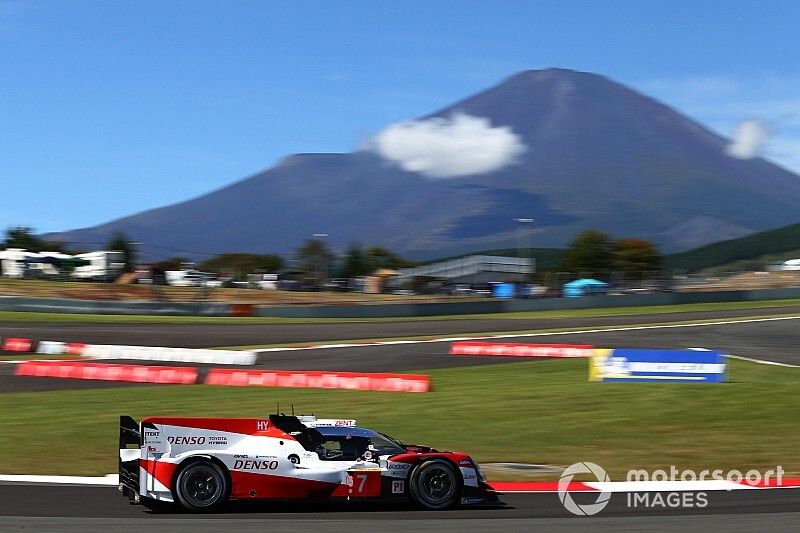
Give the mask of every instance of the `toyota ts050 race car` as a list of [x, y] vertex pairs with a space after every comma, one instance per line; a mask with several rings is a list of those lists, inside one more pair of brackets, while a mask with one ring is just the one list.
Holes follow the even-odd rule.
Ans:
[[138, 423], [129, 416], [121, 416], [119, 440], [119, 490], [134, 503], [173, 502], [192, 512], [212, 512], [231, 500], [409, 500], [421, 508], [439, 510], [462, 504], [498, 503], [497, 496], [487, 484], [478, 465], [465, 453], [441, 452], [427, 446], [407, 445], [373, 430], [357, 427], [354, 420], [324, 420], [309, 416], [272, 415], [265, 419], [191, 418], [159, 417], [147, 418]]

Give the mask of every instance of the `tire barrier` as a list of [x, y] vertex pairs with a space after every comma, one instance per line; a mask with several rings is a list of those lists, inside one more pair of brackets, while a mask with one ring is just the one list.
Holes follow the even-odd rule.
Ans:
[[134, 365], [91, 363], [68, 361], [26, 361], [16, 365], [15, 375], [24, 376], [93, 380], [167, 384], [195, 384], [198, 379], [198, 369], [189, 367], [148, 366]]
[[256, 363], [257, 354], [252, 351], [199, 349], [160, 347], [116, 345], [104, 345], [77, 343], [69, 343], [47, 340], [39, 341], [23, 338], [10, 338], [4, 338], [0, 344], [0, 350], [8, 352], [25, 353], [36, 353], [42, 355], [63, 355], [80, 356], [95, 359], [112, 359], [202, 363], [228, 365], [252, 365]]
[[219, 369], [211, 369], [204, 381], [207, 385], [282, 387], [291, 388], [326, 388], [371, 391], [424, 393], [431, 390], [430, 378], [426, 375], [318, 371], [291, 371]]

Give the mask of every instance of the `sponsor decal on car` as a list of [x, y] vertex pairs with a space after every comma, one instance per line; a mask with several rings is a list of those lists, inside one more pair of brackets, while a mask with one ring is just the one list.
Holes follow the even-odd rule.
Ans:
[[233, 466], [234, 469], [255, 470], [277, 470], [279, 463], [275, 460], [242, 460], [236, 459]]
[[204, 445], [206, 442], [206, 436], [168, 436], [167, 439], [170, 444], [175, 445]]
[[405, 481], [403, 480], [394, 480], [391, 487], [392, 489], [392, 494], [404, 494], [405, 490]]

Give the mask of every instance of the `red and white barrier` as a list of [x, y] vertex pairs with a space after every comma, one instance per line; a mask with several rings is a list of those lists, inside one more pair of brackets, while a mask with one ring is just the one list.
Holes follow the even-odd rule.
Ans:
[[355, 390], [398, 392], [430, 392], [430, 378], [426, 375], [345, 372], [325, 371], [273, 371], [222, 369], [210, 369], [204, 384], [235, 386], [253, 386], [299, 388], [329, 388]]
[[455, 355], [494, 356], [525, 357], [562, 358], [589, 357], [593, 355], [594, 345], [542, 344], [498, 343], [466, 341], [462, 342], [452, 342], [449, 353]]
[[2, 344], [2, 350], [12, 352], [32, 352], [33, 342], [31, 339], [23, 338], [5, 338]]
[[82, 344], [80, 356], [96, 359], [114, 359], [137, 360], [164, 361], [191, 363], [246, 365], [254, 365], [257, 357], [256, 352], [240, 350], [223, 350], [161, 347], [116, 345]]
[[89, 363], [69, 361], [25, 361], [16, 366], [15, 375], [20, 376], [48, 377], [59, 378], [152, 383], [175, 384], [195, 384], [198, 379], [198, 369], [189, 367], [174, 367]]
[[78, 356], [82, 355], [87, 345], [82, 343], [67, 343], [64, 347], [63, 353], [69, 355], [74, 355]]

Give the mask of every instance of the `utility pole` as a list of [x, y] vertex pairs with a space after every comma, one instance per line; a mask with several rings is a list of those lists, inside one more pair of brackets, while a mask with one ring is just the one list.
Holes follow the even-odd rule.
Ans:
[[[525, 255], [527, 260], [527, 266], [532, 274], [532, 227], [534, 220], [531, 218], [514, 218], [514, 221], [517, 222], [517, 254], [518, 258], [522, 258], [521, 248], [522, 248], [521, 230], [524, 225], [528, 225], [529, 231], [529, 235], [527, 251]], [[527, 272], [523, 272], [523, 281], [527, 280]]]

